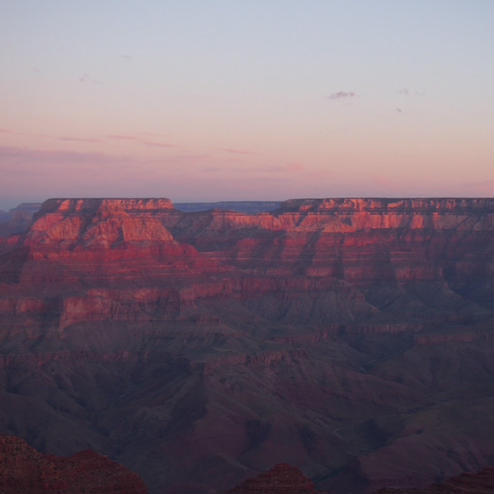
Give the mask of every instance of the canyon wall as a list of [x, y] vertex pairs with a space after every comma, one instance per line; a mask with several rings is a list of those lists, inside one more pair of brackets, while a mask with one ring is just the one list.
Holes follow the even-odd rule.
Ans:
[[487, 466], [494, 458], [487, 432], [492, 425], [493, 199], [305, 199], [285, 201], [275, 211], [252, 214], [220, 210], [189, 212], [176, 210], [168, 199], [50, 199], [43, 204], [27, 231], [2, 240], [0, 247], [0, 378], [1, 388], [0, 433], [19, 434], [40, 450], [65, 455], [89, 448], [105, 453], [140, 474], [154, 493], [222, 492], [276, 463], [290, 463], [303, 469], [320, 489], [368, 491], [385, 486], [425, 485], [436, 479]]

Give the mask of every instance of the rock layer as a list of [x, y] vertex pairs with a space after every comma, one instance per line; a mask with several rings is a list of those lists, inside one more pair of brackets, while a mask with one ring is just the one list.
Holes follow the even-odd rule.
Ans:
[[106, 453], [141, 474], [153, 493], [219, 493], [277, 462], [300, 466], [324, 490], [369, 492], [383, 486], [427, 486], [440, 471], [449, 476], [488, 465], [494, 454], [488, 432], [493, 424], [492, 395], [493, 199], [309, 199], [286, 201], [276, 211], [253, 214], [224, 211], [181, 212], [165, 199], [52, 199], [44, 203], [27, 232], [1, 242], [0, 260], [0, 432], [22, 436], [39, 449], [65, 455], [88, 448]]

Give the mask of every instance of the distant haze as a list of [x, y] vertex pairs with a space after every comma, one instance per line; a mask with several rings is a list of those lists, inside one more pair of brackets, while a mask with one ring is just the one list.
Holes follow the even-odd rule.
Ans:
[[494, 3], [490, 0], [415, 0], [391, 1], [324, 0], [180, 1], [65, 1], [3, 0], [0, 19], [0, 208], [12, 207], [23, 201], [37, 201], [56, 196], [165, 196], [176, 202], [249, 200], [279, 200], [292, 197], [364, 196], [493, 196], [494, 187], [493, 170], [493, 33]]

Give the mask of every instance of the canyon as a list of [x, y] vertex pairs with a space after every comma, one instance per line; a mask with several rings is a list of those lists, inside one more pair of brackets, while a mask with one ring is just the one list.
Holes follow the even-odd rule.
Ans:
[[152, 494], [222, 493], [277, 464], [290, 464], [302, 470], [320, 492], [370, 493], [380, 488], [419, 488], [465, 472], [476, 472], [494, 463], [494, 450], [490, 434], [493, 425], [493, 261], [494, 199], [411, 199], [355, 198], [302, 199], [248, 206], [250, 211], [178, 209], [168, 199], [62, 199], [47, 199], [24, 226], [5, 228], [0, 248], [0, 434], [18, 435], [42, 453], [67, 456], [89, 449], [105, 455], [140, 475]]

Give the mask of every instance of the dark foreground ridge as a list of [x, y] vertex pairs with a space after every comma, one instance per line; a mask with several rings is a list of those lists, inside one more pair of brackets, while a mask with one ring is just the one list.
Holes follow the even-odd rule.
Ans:
[[[235, 488], [230, 490], [227, 494], [318, 494], [312, 481], [307, 478], [299, 469], [287, 464], [280, 464], [275, 466], [270, 470], [243, 482]], [[441, 482], [419, 489], [410, 488], [406, 489], [394, 488], [386, 488], [380, 489], [374, 494], [491, 494], [494, 490], [494, 468], [490, 467], [475, 473], [464, 473]], [[341, 490], [331, 494], [347, 494], [353, 491]]]
[[493, 365], [494, 199], [305, 199], [286, 201], [273, 211], [255, 214], [222, 210], [182, 212], [166, 199], [51, 199], [43, 204], [27, 230], [0, 240], [0, 434], [18, 435], [41, 452], [65, 456], [88, 449], [102, 453], [142, 476], [152, 494], [220, 494], [276, 464], [290, 464], [303, 470], [320, 491], [369, 494], [383, 487], [420, 488], [438, 480], [493, 465]]
[[[0, 493], [5, 494], [78, 494], [88, 493], [97, 494], [147, 494], [147, 489], [139, 476], [105, 457], [89, 450], [78, 453], [67, 458], [40, 453], [31, 447], [23, 440], [14, 436], [0, 436]], [[234, 488], [229, 490], [226, 494], [327, 494], [316, 490], [314, 483], [297, 468], [287, 464], [278, 464], [267, 471], [244, 481]], [[476, 473], [466, 473], [420, 489], [412, 489], [386, 488], [378, 490], [375, 494], [492, 494], [494, 487], [494, 468], [490, 467]], [[346, 494], [353, 491], [339, 490], [331, 494]], [[198, 494], [207, 492], [199, 490]]]
[[494, 491], [494, 468], [490, 467], [476, 473], [464, 473], [458, 476], [449, 479], [441, 483], [436, 483], [421, 489], [397, 489], [389, 488], [381, 489], [375, 494], [492, 494]]
[[0, 436], [0, 493], [5, 494], [81, 494], [85, 493], [102, 494], [147, 494], [148, 490], [138, 475], [103, 456], [89, 450], [81, 452], [67, 458], [41, 454], [30, 446], [22, 439], [12, 436]]
[[238, 486], [228, 491], [228, 494], [317, 494], [315, 488], [314, 483], [303, 474], [299, 469], [287, 464], [278, 464], [268, 471], [261, 474], [254, 478], [246, 480]]

